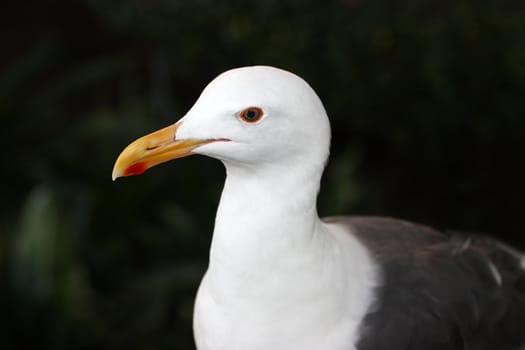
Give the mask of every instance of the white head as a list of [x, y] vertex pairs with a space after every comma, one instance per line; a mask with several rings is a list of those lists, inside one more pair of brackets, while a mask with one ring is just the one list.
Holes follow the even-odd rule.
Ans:
[[313, 167], [320, 173], [328, 156], [330, 137], [330, 126], [324, 107], [316, 94], [306, 82], [290, 72], [267, 66], [256, 66], [234, 69], [221, 74], [206, 87], [194, 105], [182, 119], [173, 125], [139, 139], [128, 146], [119, 157], [114, 168], [113, 177], [138, 174], [150, 167], [168, 160], [192, 154], [202, 154], [222, 160], [227, 167], [242, 167], [257, 168], [301, 164], [304, 168]]

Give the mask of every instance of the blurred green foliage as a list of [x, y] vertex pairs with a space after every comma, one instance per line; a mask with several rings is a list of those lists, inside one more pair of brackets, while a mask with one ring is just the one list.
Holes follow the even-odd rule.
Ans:
[[2, 13], [0, 76], [1, 159], [0, 244], [0, 348], [107, 349], [192, 349], [191, 320], [193, 298], [206, 264], [213, 219], [224, 176], [219, 162], [195, 157], [161, 166], [142, 176], [110, 182], [113, 161], [128, 141], [175, 121], [189, 108], [204, 86], [218, 73], [236, 66], [266, 64], [282, 67], [303, 76], [321, 96], [331, 117], [333, 132], [332, 156], [323, 181], [319, 210], [324, 215], [351, 213], [399, 216], [446, 228], [487, 231], [518, 246], [525, 247], [521, 221], [524, 191], [523, 151], [525, 147], [525, 2], [516, 0], [446, 1], [271, 0], [254, 2], [205, 0], [55, 1], [12, 3]]

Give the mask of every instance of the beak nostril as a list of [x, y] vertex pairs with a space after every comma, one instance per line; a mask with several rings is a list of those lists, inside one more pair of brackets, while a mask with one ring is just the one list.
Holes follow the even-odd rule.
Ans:
[[146, 147], [146, 150], [149, 151], [159, 148], [159, 145], [153, 145], [155, 146], [150, 146]]

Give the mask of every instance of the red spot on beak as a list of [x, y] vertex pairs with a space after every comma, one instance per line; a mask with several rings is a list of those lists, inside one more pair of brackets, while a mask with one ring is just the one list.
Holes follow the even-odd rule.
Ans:
[[124, 176], [137, 175], [142, 174], [147, 168], [147, 166], [145, 162], [138, 162], [128, 167], [124, 172]]

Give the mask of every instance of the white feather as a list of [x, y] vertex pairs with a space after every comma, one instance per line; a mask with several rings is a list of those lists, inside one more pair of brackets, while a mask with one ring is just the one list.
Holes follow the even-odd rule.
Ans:
[[[226, 72], [210, 83], [184, 118], [177, 133], [177, 138], [228, 138], [230, 142], [211, 143], [200, 147], [194, 151], [222, 160], [226, 167], [227, 177], [217, 213], [208, 269], [199, 289], [195, 305], [194, 330], [198, 350], [312, 349], [352, 350], [359, 336], [359, 325], [373, 301], [373, 291], [378, 279], [376, 268], [365, 249], [345, 228], [322, 223], [317, 215], [316, 201], [321, 175], [328, 155], [330, 132], [328, 118], [320, 100], [306, 82], [291, 73], [269, 67], [249, 67]], [[254, 124], [244, 123], [239, 117], [240, 111], [249, 106], [259, 106], [264, 112], [264, 119]]]

